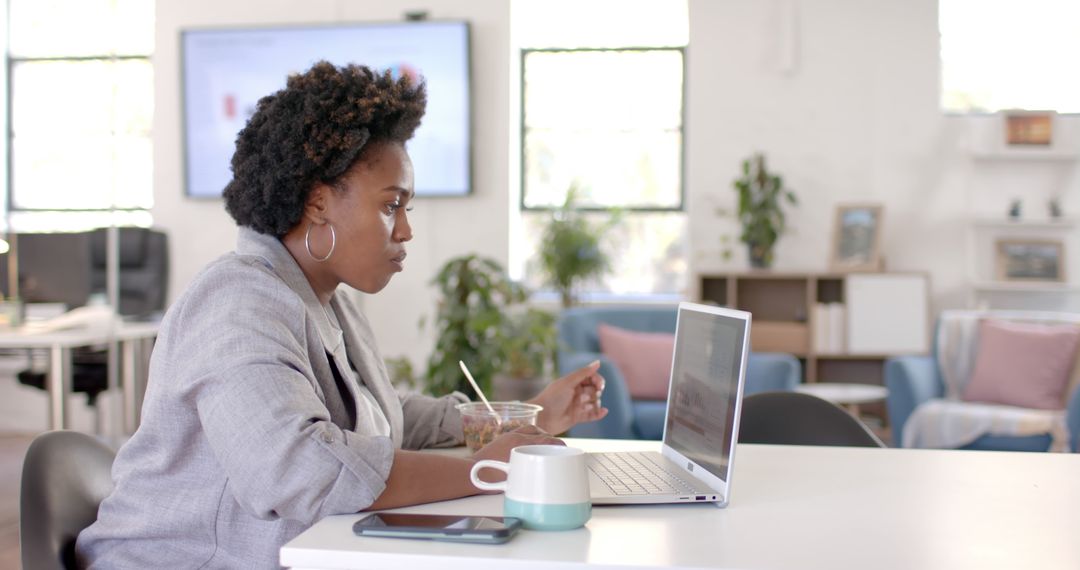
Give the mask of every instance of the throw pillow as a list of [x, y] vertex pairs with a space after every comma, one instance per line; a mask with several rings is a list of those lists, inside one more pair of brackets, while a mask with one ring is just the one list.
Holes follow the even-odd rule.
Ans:
[[674, 348], [674, 335], [669, 333], [657, 333], [632, 331], [602, 323], [597, 326], [601, 351], [618, 369], [623, 375], [632, 399], [666, 400], [667, 396]]
[[975, 363], [971, 378], [963, 394], [963, 400], [1003, 404], [1029, 408], [1059, 410], [1065, 407], [1065, 390], [1072, 372], [1080, 339], [1080, 327], [1073, 325], [1053, 325], [986, 319], [979, 323], [979, 337]]

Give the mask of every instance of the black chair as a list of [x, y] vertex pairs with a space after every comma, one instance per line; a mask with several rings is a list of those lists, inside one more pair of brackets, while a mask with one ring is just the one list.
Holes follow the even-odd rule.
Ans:
[[739, 431], [739, 443], [868, 447], [886, 447], [884, 443], [861, 421], [839, 406], [816, 396], [797, 392], [764, 392], [745, 397], [743, 401]]
[[79, 533], [95, 521], [100, 503], [112, 491], [111, 468], [116, 452], [92, 436], [74, 431], [45, 432], [34, 439], [27, 451], [23, 465], [20, 498], [20, 539], [22, 567], [27, 570], [46, 570], [75, 568], [75, 542]]
[[[84, 305], [92, 293], [105, 293], [107, 282], [107, 229], [101, 228], [90, 232], [49, 234], [22, 234], [18, 235], [20, 293], [26, 301], [63, 302], [73, 308]], [[165, 309], [169, 271], [168, 235], [152, 228], [124, 227], [118, 230], [119, 315], [138, 318], [151, 316]], [[98, 395], [108, 389], [107, 351], [100, 348], [79, 348], [72, 352], [72, 392], [86, 393], [88, 405], [95, 406]], [[44, 390], [46, 374], [32, 366], [16, 374], [21, 384]], [[6, 264], [0, 263], [0, 276], [6, 275]]]
[[[119, 305], [117, 312], [121, 315], [131, 317], [147, 317], [163, 310], [165, 305], [169, 273], [169, 256], [167, 234], [157, 230], [135, 227], [125, 227], [118, 230]], [[90, 254], [90, 287], [93, 292], [105, 292], [107, 284], [107, 229], [102, 228], [92, 231], [89, 238]]]

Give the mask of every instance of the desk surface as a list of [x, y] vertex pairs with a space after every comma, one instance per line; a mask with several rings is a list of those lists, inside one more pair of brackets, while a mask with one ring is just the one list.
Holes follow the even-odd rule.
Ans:
[[122, 341], [152, 338], [158, 334], [159, 322], [121, 322], [114, 326], [78, 327], [53, 331], [27, 331], [21, 328], [0, 328], [0, 348], [47, 348], [55, 346], [70, 348], [102, 343], [112, 340]]
[[[314, 569], [437, 567], [451, 569], [626, 568], [859, 569], [1007, 568], [1080, 569], [1080, 455], [962, 451], [776, 446], [740, 444], [737, 449], [731, 504], [723, 510], [707, 504], [594, 507], [592, 517], [584, 529], [562, 532], [523, 531], [505, 545], [470, 545], [397, 539], [354, 537], [350, 526], [360, 515], [345, 515], [325, 518], [282, 548], [281, 561], [284, 566]], [[502, 497], [489, 495], [399, 509], [403, 512], [500, 515]], [[568, 440], [568, 444], [588, 450], [656, 449], [658, 443], [605, 440]]]

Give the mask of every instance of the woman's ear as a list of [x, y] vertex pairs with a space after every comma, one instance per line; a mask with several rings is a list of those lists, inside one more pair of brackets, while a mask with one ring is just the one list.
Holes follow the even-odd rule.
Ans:
[[326, 220], [326, 215], [328, 208], [328, 202], [329, 194], [332, 190], [331, 186], [321, 183], [316, 183], [310, 192], [305, 203], [304, 216], [308, 221], [318, 224], [323, 224]]

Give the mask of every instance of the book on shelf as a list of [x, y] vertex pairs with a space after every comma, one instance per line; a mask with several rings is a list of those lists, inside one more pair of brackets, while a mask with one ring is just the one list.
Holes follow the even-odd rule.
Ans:
[[846, 306], [841, 303], [817, 303], [814, 307], [813, 330], [814, 348], [815, 352], [825, 354], [837, 354], [845, 352], [846, 346]]

